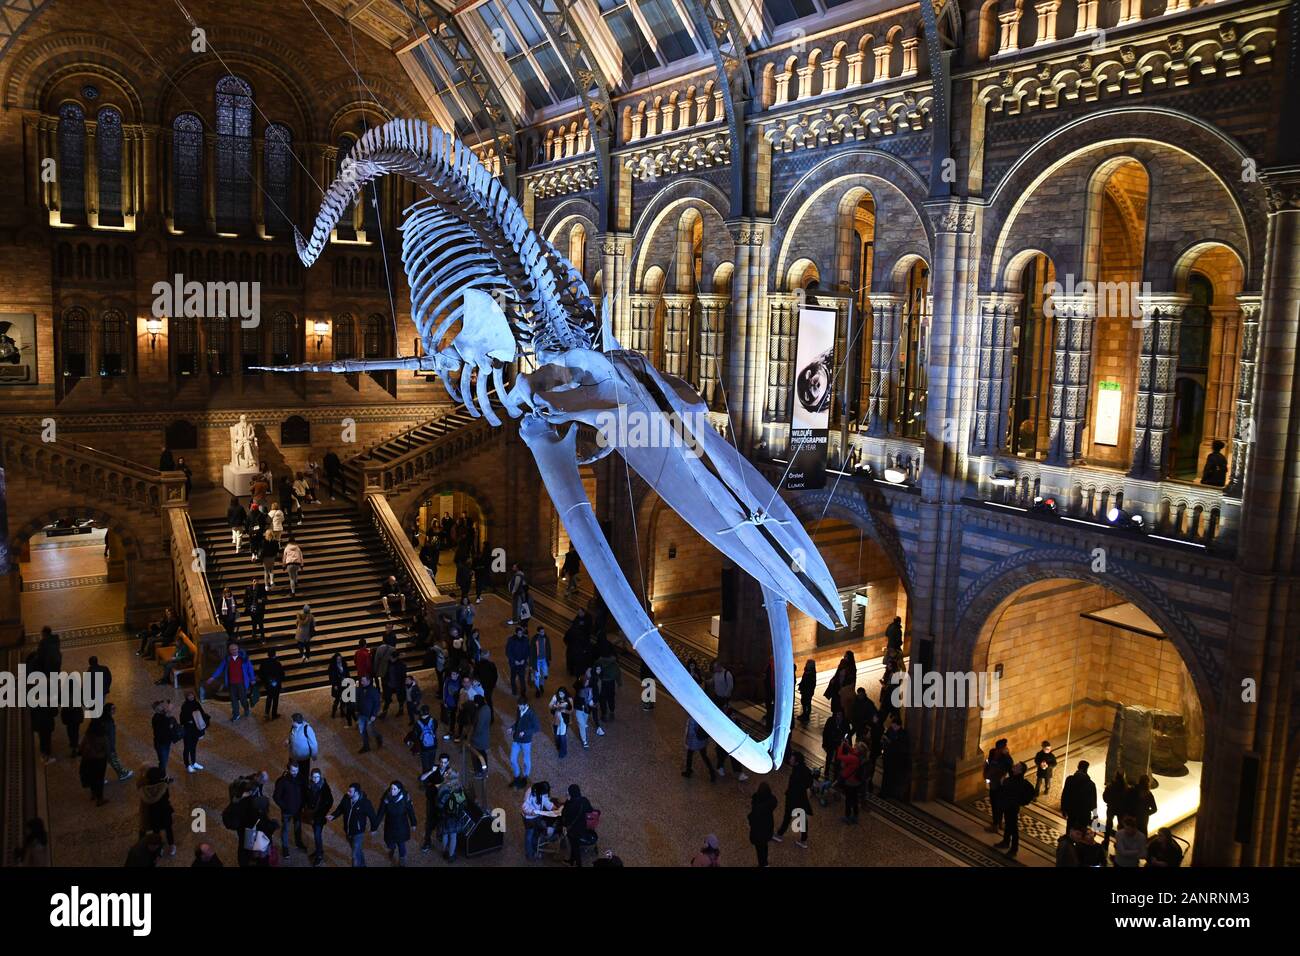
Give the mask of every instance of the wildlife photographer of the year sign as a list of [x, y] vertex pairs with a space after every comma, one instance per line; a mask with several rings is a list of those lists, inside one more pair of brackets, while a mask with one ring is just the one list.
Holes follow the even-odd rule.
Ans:
[[790, 449], [792, 457], [785, 487], [795, 490], [819, 489], [825, 487], [828, 431], [834, 384], [833, 354], [837, 312], [832, 309], [806, 305], [800, 308], [793, 392]]

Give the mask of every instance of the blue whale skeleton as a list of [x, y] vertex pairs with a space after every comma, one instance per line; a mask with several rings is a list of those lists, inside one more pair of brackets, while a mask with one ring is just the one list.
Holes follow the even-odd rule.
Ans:
[[[429, 196], [408, 208], [402, 228], [402, 264], [409, 283], [412, 315], [426, 354], [420, 356], [301, 364], [270, 369], [283, 372], [351, 372], [410, 368], [438, 373], [451, 397], [472, 415], [500, 427], [488, 386], [510, 417], [521, 419], [520, 434], [535, 458], [546, 489], [596, 588], [631, 644], [660, 682], [714, 741], [753, 772], [767, 773], [783, 761], [793, 709], [794, 669], [787, 601], [831, 629], [845, 626], [834, 581], [808, 535], [773, 488], [731, 444], [708, 425], [707, 410], [698, 393], [682, 379], [658, 372], [642, 353], [622, 349], [607, 328], [602, 336], [587, 286], [575, 266], [530, 228], [518, 204], [465, 145], [424, 121], [395, 119], [364, 134], [325, 196], [309, 240], [297, 234], [298, 253], [305, 266], [312, 265], [327, 245], [332, 231], [367, 181], [395, 173], [420, 186]], [[625, 578], [601, 530], [582, 484], [578, 465], [602, 458], [614, 449], [691, 527], [761, 584], [772, 639], [775, 710], [770, 737], [756, 742], [707, 697], [665, 642]], [[580, 423], [606, 436], [612, 415], [619, 421], [669, 421], [683, 442], [605, 442], [598, 453], [582, 459], [576, 446]], [[535, 371], [518, 374], [507, 388], [502, 370], [522, 358], [535, 362]]]

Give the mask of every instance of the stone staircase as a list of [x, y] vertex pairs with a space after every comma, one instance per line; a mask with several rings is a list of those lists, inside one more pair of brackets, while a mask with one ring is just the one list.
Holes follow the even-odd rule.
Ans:
[[344, 462], [344, 470], [349, 497], [354, 497], [364, 485], [364, 472], [367, 464], [387, 464], [415, 450], [443, 439], [459, 429], [477, 421], [460, 407], [446, 414], [401, 433], [375, 445], [366, 451]]
[[[275, 588], [271, 591], [265, 620], [267, 640], [263, 643], [249, 642], [249, 618], [241, 616], [239, 633], [256, 668], [266, 656], [266, 649], [274, 647], [286, 670], [285, 692], [326, 686], [328, 662], [336, 650], [343, 652], [351, 670], [352, 654], [362, 636], [372, 649], [379, 644], [387, 622], [378, 598], [380, 582], [389, 574], [400, 575], [367, 513], [354, 509], [324, 508], [308, 510], [304, 522], [293, 528], [293, 536], [304, 552], [304, 567], [296, 599], [289, 596], [287, 575], [277, 569]], [[223, 587], [230, 586], [242, 606], [244, 589], [253, 577], [262, 578], [261, 565], [252, 563], [247, 547], [236, 556], [224, 518], [207, 518], [194, 520], [196, 534], [206, 553], [207, 576], [215, 605], [219, 606]], [[311, 661], [300, 664], [294, 641], [295, 618], [304, 603], [310, 605], [317, 622]], [[400, 655], [413, 670], [422, 656], [408, 622], [394, 617]]]

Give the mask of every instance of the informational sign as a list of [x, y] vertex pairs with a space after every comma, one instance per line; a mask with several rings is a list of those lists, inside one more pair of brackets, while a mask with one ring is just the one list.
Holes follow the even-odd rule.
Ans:
[[833, 359], [837, 312], [833, 309], [805, 305], [800, 309], [791, 420], [791, 462], [786, 486], [793, 490], [825, 488], [829, 422], [835, 381]]
[[38, 367], [36, 333], [36, 317], [34, 313], [0, 313], [0, 386], [33, 385], [38, 383]]
[[1118, 446], [1122, 401], [1122, 386], [1119, 382], [1103, 381], [1098, 384], [1098, 391], [1094, 432], [1094, 444], [1110, 446]]

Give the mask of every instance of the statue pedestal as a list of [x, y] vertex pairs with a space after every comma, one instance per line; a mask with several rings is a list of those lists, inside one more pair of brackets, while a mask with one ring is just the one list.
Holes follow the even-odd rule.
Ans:
[[250, 495], [251, 480], [260, 472], [255, 468], [249, 468], [237, 467], [231, 464], [225, 464], [223, 468], [223, 486], [230, 494], [239, 497], [246, 497]]

